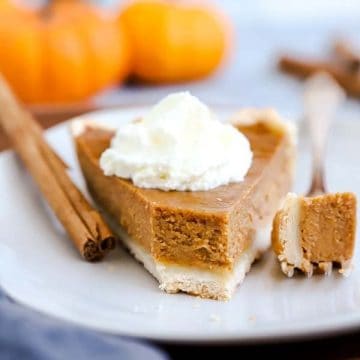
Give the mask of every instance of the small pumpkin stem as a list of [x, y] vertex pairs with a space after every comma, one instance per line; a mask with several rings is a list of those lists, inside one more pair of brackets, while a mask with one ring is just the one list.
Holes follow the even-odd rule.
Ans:
[[[53, 6], [57, 3], [68, 3], [83, 2], [83, 0], [44, 0], [44, 4], [42, 8], [41, 7], [40, 15], [45, 19], [50, 17], [52, 10]], [[3, 0], [0, 0], [1, 1]]]

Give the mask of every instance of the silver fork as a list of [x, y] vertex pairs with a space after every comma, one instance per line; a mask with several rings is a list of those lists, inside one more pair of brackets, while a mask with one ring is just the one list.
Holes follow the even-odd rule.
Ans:
[[329, 131], [335, 115], [339, 107], [346, 97], [345, 93], [335, 80], [326, 73], [317, 73], [305, 81], [304, 99], [304, 113], [307, 129], [311, 143], [312, 165], [312, 178], [311, 185], [306, 196], [314, 196], [323, 194], [327, 192], [324, 173], [325, 155], [326, 148]]

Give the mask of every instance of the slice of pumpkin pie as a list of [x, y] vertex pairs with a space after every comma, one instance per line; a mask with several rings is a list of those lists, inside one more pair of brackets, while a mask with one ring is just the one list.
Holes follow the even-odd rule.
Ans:
[[[138, 120], [119, 134], [98, 124], [77, 120], [72, 126], [79, 161], [89, 190], [94, 199], [121, 228], [121, 240], [130, 251], [160, 283], [160, 288], [170, 293], [183, 292], [213, 299], [229, 299], [237, 285], [242, 282], [251, 265], [270, 245], [270, 230], [273, 217], [292, 184], [294, 164], [294, 148], [293, 133], [288, 125], [282, 121], [276, 113], [270, 110], [244, 110], [234, 116], [234, 124], [225, 129], [218, 127], [204, 119], [212, 115], [187, 93], [172, 97], [150, 111], [150, 115]], [[237, 148], [230, 143], [235, 139], [234, 130], [241, 133], [243, 144]], [[140, 123], [138, 132], [135, 136], [132, 127]], [[147, 125], [151, 127], [151, 137], [145, 130]], [[185, 146], [177, 137], [186, 137]], [[221, 161], [225, 158], [230, 159], [231, 165]]]

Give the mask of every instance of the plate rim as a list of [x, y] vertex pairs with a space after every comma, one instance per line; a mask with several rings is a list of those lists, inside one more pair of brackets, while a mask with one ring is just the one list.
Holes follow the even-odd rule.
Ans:
[[[288, 324], [284, 327], [274, 329], [270, 327], [264, 330], [255, 329], [252, 331], [246, 330], [245, 334], [238, 335], [234, 333], [212, 334], [208, 334], [204, 336], [196, 336], [183, 333], [175, 338], [172, 336], [165, 336], [159, 333], [151, 334], [147, 332], [115, 331], [104, 326], [92, 324], [91, 325], [80, 323], [75, 320], [56, 314], [46, 311], [37, 306], [29, 305], [26, 301], [15, 295], [10, 291], [4, 289], [6, 294], [12, 299], [32, 310], [40, 313], [83, 328], [95, 330], [105, 334], [119, 336], [135, 338], [141, 340], [146, 340], [164, 343], [197, 345], [209, 345], [209, 343], [216, 345], [227, 344], [262, 344], [271, 343], [275, 341], [283, 343], [293, 341], [300, 341], [310, 339], [318, 339], [347, 333], [360, 328], [360, 310], [355, 314], [340, 315], [319, 321], [310, 326], [304, 326], [301, 321], [292, 324]], [[334, 317], [341, 324], [334, 327], [329, 327], [330, 323], [334, 321]]]

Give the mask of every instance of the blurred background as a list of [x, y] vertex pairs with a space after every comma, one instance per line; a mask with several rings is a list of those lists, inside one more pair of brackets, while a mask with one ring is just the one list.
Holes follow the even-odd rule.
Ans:
[[[210, 1], [202, 0], [47, 0], [0, 0], [0, 72], [8, 81], [17, 95], [35, 115], [45, 128], [78, 114], [98, 108], [152, 104], [171, 92], [187, 90], [209, 104], [236, 107], [275, 107], [283, 116], [296, 120], [301, 118], [303, 110], [302, 106], [303, 78], [316, 71], [326, 71], [335, 77], [350, 96], [338, 115], [337, 121], [359, 121], [360, 106], [360, 0], [354, 0], [216, 0]], [[347, 182], [338, 180], [345, 176], [335, 168], [330, 174], [334, 184]], [[0, 132], [0, 151], [9, 146], [5, 136]], [[354, 160], [355, 175], [349, 176], [348, 185], [356, 181], [358, 166]], [[341, 143], [332, 151], [347, 153]], [[335, 348], [327, 343], [321, 351]], [[350, 349], [358, 349], [356, 338]], [[305, 174], [301, 174], [304, 182], [310, 178]]]
[[[290, 55], [294, 60], [320, 61], [335, 67], [357, 90], [354, 98], [360, 96], [359, 71], [349, 70], [339, 59], [343, 54], [334, 54], [334, 44], [339, 38], [351, 46], [352, 55], [357, 56], [356, 46], [360, 44], [360, 2], [356, 0], [327, 0], [307, 1], [265, 0], [243, 1], [238, 0], [182, 1], [61, 0], [44, 1], [32, 0], [0, 0], [0, 69], [23, 101], [30, 105], [40, 116], [49, 112], [67, 112], [63, 116], [97, 107], [153, 103], [170, 92], [188, 90], [210, 104], [275, 107], [287, 117], [298, 117], [301, 112], [301, 82], [279, 71], [278, 64], [281, 56]], [[356, 100], [350, 100], [346, 109], [347, 116], [358, 116], [359, 105]]]

